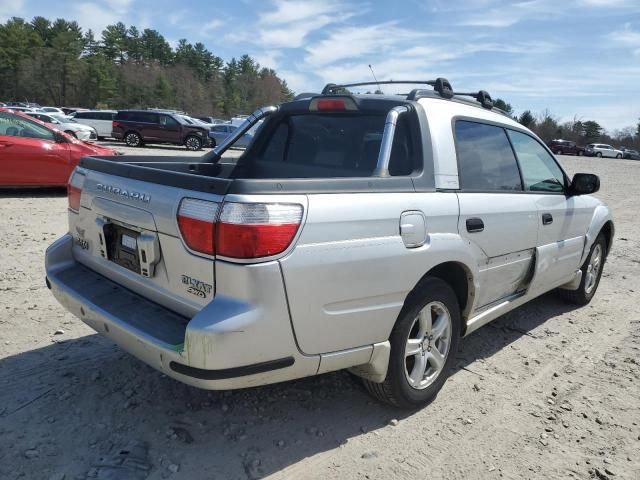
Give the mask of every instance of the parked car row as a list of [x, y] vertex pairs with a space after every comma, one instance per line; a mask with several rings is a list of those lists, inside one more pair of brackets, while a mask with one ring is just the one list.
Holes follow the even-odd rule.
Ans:
[[[238, 127], [229, 123], [221, 123], [221, 120], [210, 117], [192, 117], [181, 112], [165, 110], [146, 110], [133, 109], [117, 111], [113, 119], [111, 136], [116, 139], [124, 141], [129, 147], [139, 147], [144, 145], [145, 143], [183, 145], [190, 150], [198, 150], [204, 147], [214, 147], [235, 132]], [[235, 143], [234, 147], [246, 148], [253, 139], [255, 131], [248, 131]], [[202, 119], [212, 120], [217, 123], [210, 122]]]
[[623, 158], [623, 151], [616, 149], [610, 145], [606, 144], [594, 143], [586, 146], [585, 151], [586, 156], [606, 157], [613, 158]]
[[608, 144], [596, 143], [589, 144], [583, 147], [576, 144], [576, 142], [560, 139], [555, 139], [547, 143], [548, 147], [557, 155], [578, 155], [602, 157], [633, 159], [640, 159], [640, 154], [635, 150], [624, 147], [617, 149]]
[[0, 187], [66, 186], [71, 173], [82, 157], [87, 155], [110, 156], [119, 154], [113, 149], [88, 143], [66, 133], [61, 129], [59, 124], [48, 122], [46, 123], [25, 113], [0, 107], [0, 157], [2, 164], [0, 171]]

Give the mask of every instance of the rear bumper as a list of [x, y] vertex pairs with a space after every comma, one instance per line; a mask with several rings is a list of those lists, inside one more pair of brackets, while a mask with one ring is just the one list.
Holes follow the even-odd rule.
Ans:
[[[76, 261], [72, 252], [73, 238], [67, 234], [47, 248], [46, 259], [47, 285], [60, 303], [85, 323], [149, 365], [180, 381], [200, 388], [220, 390], [242, 388], [278, 382], [313, 375], [318, 371], [320, 356], [303, 356], [296, 347], [291, 327], [278, 263], [261, 265], [248, 275], [261, 285], [259, 289], [247, 284], [245, 298], [231, 297], [221, 287], [212, 301], [190, 320], [113, 282]], [[245, 279], [247, 267], [223, 267], [216, 277], [237, 285]], [[280, 278], [280, 282], [274, 282], [275, 274]]]

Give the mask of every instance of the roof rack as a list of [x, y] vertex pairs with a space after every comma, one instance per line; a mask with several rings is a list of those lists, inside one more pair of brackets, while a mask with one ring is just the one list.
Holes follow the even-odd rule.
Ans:
[[[449, 100], [455, 96], [468, 96], [473, 98], [479, 102], [483, 108], [491, 110], [494, 104], [489, 93], [483, 90], [476, 92], [455, 92], [452, 87], [451, 83], [445, 78], [440, 77], [433, 80], [399, 80], [377, 81], [362, 82], [345, 84], [336, 84], [330, 83], [325, 86], [322, 91], [323, 95], [331, 94], [347, 88], [363, 86], [397, 84], [419, 84], [432, 86], [434, 91], [441, 97]], [[407, 100], [416, 100], [427, 96], [431, 96], [433, 92], [423, 89], [413, 89], [407, 96]]]

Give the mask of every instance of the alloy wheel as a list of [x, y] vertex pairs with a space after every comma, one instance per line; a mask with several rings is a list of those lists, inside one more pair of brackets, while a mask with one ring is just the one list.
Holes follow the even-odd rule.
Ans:
[[200, 142], [197, 138], [193, 137], [189, 137], [186, 141], [185, 143], [186, 147], [190, 150], [198, 150], [200, 147]]
[[140, 142], [140, 139], [138, 135], [133, 133], [131, 133], [126, 136], [126, 144], [130, 146], [138, 146]]
[[590, 294], [595, 287], [597, 283], [600, 269], [602, 264], [602, 256], [603, 250], [601, 244], [596, 244], [591, 256], [589, 263], [587, 267], [585, 285], [585, 293]]
[[452, 323], [451, 316], [447, 308], [443, 303], [435, 301], [428, 304], [420, 311], [414, 320], [407, 339], [405, 350], [405, 374], [410, 387], [419, 390], [425, 389], [434, 382], [443, 369], [450, 350], [451, 342]]

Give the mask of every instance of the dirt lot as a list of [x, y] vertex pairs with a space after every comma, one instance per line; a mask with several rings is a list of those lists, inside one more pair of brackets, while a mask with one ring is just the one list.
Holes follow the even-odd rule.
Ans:
[[48, 244], [66, 231], [65, 192], [54, 191], [0, 192], [0, 479], [242, 479], [246, 478], [343, 479], [494, 478], [541, 479], [561, 478], [640, 479], [640, 318], [637, 293], [640, 289], [640, 225], [638, 221], [640, 161], [562, 157], [569, 172], [590, 171], [601, 175], [603, 189], [598, 195], [612, 207], [617, 221], [616, 239], [598, 293], [590, 306], [575, 310], [551, 293], [505, 316], [464, 339], [456, 369], [435, 402], [418, 412], [403, 412], [375, 403], [344, 371], [274, 386], [231, 392], [207, 392], [179, 384], [127, 355], [59, 307], [44, 285], [43, 253]]

